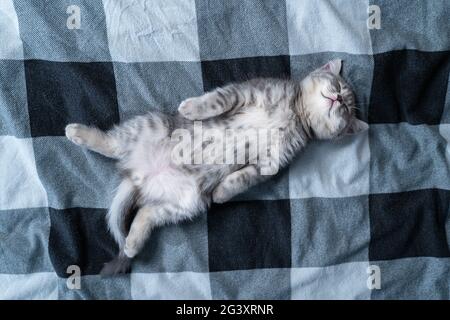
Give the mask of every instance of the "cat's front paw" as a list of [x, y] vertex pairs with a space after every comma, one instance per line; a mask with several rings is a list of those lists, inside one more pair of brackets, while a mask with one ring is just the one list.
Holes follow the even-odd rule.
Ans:
[[190, 120], [201, 120], [201, 116], [202, 102], [200, 98], [199, 97], [195, 97], [193, 98], [189, 98], [181, 102], [179, 106], [178, 111], [182, 116]]
[[67, 125], [65, 129], [65, 134], [68, 139], [74, 143], [78, 145], [82, 145], [85, 144], [86, 140], [86, 133], [85, 135], [87, 127], [85, 125], [74, 123]]
[[227, 202], [231, 197], [230, 196], [228, 192], [225, 188], [219, 186], [214, 189], [212, 195], [212, 199], [214, 203], [218, 203], [219, 204]]

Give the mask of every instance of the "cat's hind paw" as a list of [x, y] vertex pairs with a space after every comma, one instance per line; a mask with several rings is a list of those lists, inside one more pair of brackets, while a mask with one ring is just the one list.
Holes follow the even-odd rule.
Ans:
[[65, 134], [68, 139], [74, 143], [78, 145], [82, 145], [86, 143], [86, 133], [88, 128], [84, 125], [76, 123], [68, 124], [65, 128]]

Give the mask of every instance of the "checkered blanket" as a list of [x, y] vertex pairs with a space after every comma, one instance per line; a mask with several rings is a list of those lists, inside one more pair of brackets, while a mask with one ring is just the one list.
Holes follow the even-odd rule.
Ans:
[[[0, 298], [85, 299], [241, 299], [322, 299], [450, 299], [450, 88], [449, 83], [450, 55], [449, 0], [419, 1], [351, 0], [229, 0], [225, 1], [191, 0], [56, 0], [50, 1], [0, 0]], [[174, 112], [181, 101], [226, 83], [263, 76], [300, 78], [332, 58], [344, 59], [343, 75], [356, 90], [360, 117], [370, 123], [369, 132], [335, 142], [313, 142], [290, 167], [270, 181], [223, 205], [216, 205], [195, 221], [159, 228], [152, 235], [144, 251], [136, 258], [130, 274], [101, 280], [98, 270], [119, 251], [106, 229], [105, 214], [118, 179], [113, 161], [75, 146], [64, 137], [64, 126], [74, 121], [106, 128], [132, 115], [156, 109]], [[82, 272], [77, 290], [77, 270]]]

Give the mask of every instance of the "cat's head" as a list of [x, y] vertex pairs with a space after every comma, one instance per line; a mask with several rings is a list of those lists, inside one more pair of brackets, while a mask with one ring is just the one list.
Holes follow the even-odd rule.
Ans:
[[331, 139], [343, 136], [349, 134], [354, 134], [367, 129], [369, 125], [355, 117], [355, 98], [351, 88], [340, 75], [343, 60], [335, 59], [322, 66], [311, 73], [301, 82], [303, 107], [307, 117], [310, 128], [318, 139]]

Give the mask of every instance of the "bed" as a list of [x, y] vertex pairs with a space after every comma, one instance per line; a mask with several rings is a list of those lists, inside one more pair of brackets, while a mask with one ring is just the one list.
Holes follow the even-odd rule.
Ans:
[[[369, 0], [356, 1], [236, 0], [153, 0], [59, 0], [49, 1], [0, 0], [0, 299], [420, 299], [450, 299], [450, 79], [450, 6], [447, 0]], [[118, 180], [113, 161], [75, 146], [64, 137], [64, 126], [75, 121], [105, 129], [132, 116], [154, 109], [174, 113], [182, 99], [201, 94], [225, 83], [260, 77], [302, 78], [309, 72], [334, 58], [343, 58], [343, 75], [356, 90], [358, 117], [370, 123], [369, 131], [334, 142], [312, 142], [292, 165], [267, 182], [222, 205], [215, 205], [194, 221], [156, 229], [129, 274], [108, 278], [98, 276], [104, 262], [113, 258], [118, 249], [107, 230], [104, 218]]]

